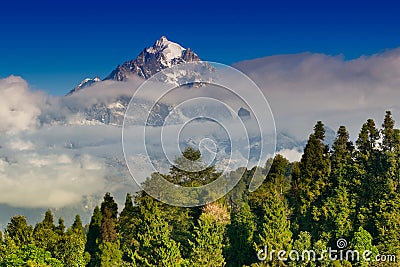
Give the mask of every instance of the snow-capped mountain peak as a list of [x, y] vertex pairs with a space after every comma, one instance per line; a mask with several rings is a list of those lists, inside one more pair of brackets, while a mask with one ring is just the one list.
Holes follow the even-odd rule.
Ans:
[[117, 67], [105, 80], [112, 80], [123, 81], [128, 79], [132, 75], [136, 75], [142, 78], [147, 79], [163, 69], [179, 64], [189, 62], [200, 61], [199, 57], [189, 48], [185, 48], [178, 44], [169, 40], [164, 35], [155, 42], [153, 46], [146, 48], [140, 53], [136, 59], [128, 61]]
[[146, 52], [157, 55], [158, 53], [159, 55], [161, 64], [162, 64], [167, 67], [169, 67], [172, 65], [172, 61], [175, 59], [181, 58], [183, 53], [186, 49], [184, 48], [180, 45], [176, 43], [170, 41], [164, 36], [161, 37], [161, 38], [157, 40], [153, 46], [146, 49]]
[[97, 82], [99, 82], [102, 80], [97, 76], [94, 78], [86, 78], [79, 83], [75, 88], [70, 91], [67, 95], [69, 95], [91, 85]]

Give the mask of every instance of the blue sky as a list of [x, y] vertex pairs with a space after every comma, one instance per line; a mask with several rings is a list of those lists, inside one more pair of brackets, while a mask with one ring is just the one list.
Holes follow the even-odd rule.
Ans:
[[99, 75], [102, 79], [107, 75], [119, 64], [138, 55], [143, 48], [151, 45], [162, 35], [166, 35], [169, 39], [191, 48], [203, 59], [229, 64], [244, 60], [279, 54], [289, 54], [307, 51], [334, 55], [343, 54], [346, 60], [400, 46], [400, 32], [399, 5], [394, 2], [378, 1], [374, 3], [360, 2], [347, 3], [339, 1], [278, 1], [269, 3], [265, 1], [220, 2], [216, 1], [122, 1], [75, 1], [55, 0], [17, 1], [2, 3], [0, 11], [0, 26], [2, 38], [0, 45], [0, 79], [12, 74], [21, 76], [28, 81], [33, 89], [44, 90], [54, 95], [62, 95], [66, 93], [84, 78]]

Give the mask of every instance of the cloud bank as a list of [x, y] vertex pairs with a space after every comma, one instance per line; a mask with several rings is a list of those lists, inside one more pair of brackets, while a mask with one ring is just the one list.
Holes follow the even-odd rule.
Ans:
[[285, 131], [299, 138], [303, 139], [307, 137], [316, 121], [321, 120], [330, 127], [336, 130], [339, 126], [344, 124], [350, 131], [352, 139], [356, 138], [361, 125], [369, 118], [375, 119], [378, 125], [382, 122], [385, 110], [392, 110], [395, 118], [399, 118], [400, 104], [400, 48], [383, 52], [370, 56], [365, 56], [352, 60], [346, 60], [341, 56], [330, 56], [322, 54], [305, 53], [289, 55], [281, 55], [240, 62], [233, 65], [248, 75], [259, 85], [266, 96], [273, 111], [276, 121], [278, 130]]

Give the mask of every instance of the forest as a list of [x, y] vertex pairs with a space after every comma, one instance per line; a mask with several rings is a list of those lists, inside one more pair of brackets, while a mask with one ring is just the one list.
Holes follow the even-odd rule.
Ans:
[[[189, 208], [172, 206], [159, 202], [142, 191], [127, 194], [124, 207], [119, 207], [110, 193], [106, 193], [102, 203], [94, 209], [90, 223], [83, 226], [80, 216], [76, 215], [74, 223], [67, 229], [62, 218], [55, 219], [51, 211], [47, 211], [42, 221], [33, 226], [21, 215], [12, 217], [0, 236], [0, 267], [21, 266], [90, 266], [190, 266], [231, 267], [254, 266], [399, 266], [400, 246], [400, 130], [396, 128], [391, 112], [387, 111], [380, 127], [371, 119], [367, 119], [353, 143], [345, 127], [340, 125], [333, 146], [326, 145], [324, 123], [318, 121], [309, 137], [300, 162], [290, 162], [279, 154], [267, 161], [267, 165], [244, 171], [240, 180], [233, 190], [217, 201], [202, 206]], [[220, 175], [213, 166], [195, 173], [180, 170], [178, 159], [168, 173], [162, 176], [180, 186], [195, 186], [207, 184]], [[265, 180], [257, 190], [250, 193], [248, 189], [252, 175], [256, 170], [265, 174]], [[201, 161], [201, 153], [188, 146], [181, 156], [195, 162]], [[343, 258], [343, 251], [369, 252], [369, 258]], [[314, 251], [318, 258], [307, 257], [291, 258], [295, 252]], [[333, 249], [334, 259], [320, 256]], [[151, 184], [151, 176], [145, 184]]]

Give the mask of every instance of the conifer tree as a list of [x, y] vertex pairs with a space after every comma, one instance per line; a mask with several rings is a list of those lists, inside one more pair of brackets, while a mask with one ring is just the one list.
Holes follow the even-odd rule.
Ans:
[[[360, 226], [358, 230], [354, 233], [354, 236], [351, 241], [350, 244], [353, 249], [357, 251], [362, 255], [365, 250], [369, 250], [373, 253], [369, 256], [371, 260], [375, 258], [375, 256], [379, 254], [378, 250], [372, 243], [372, 238], [371, 234]], [[362, 266], [362, 267], [370, 265], [370, 261], [366, 260], [361, 256], [360, 256], [359, 260], [355, 262], [355, 266]]]
[[101, 212], [104, 217], [105, 211], [105, 209], [108, 208], [108, 209], [111, 213], [111, 218], [115, 221], [117, 220], [118, 214], [118, 206], [113, 197], [109, 192], [107, 192], [104, 197], [103, 201], [101, 204]]
[[90, 257], [90, 261], [89, 266], [95, 266], [96, 260], [96, 253], [98, 253], [98, 240], [100, 239], [101, 235], [102, 214], [98, 206], [96, 206], [92, 215], [87, 236], [87, 241], [85, 247], [85, 251], [89, 253]]
[[11, 220], [8, 224], [5, 230], [5, 232], [10, 239], [14, 242], [17, 247], [30, 244], [32, 241], [33, 227], [27, 224], [26, 218], [22, 215], [18, 215], [11, 218]]
[[63, 218], [60, 217], [58, 221], [58, 225], [55, 230], [58, 235], [61, 236], [65, 233], [65, 229], [66, 229]]
[[302, 156], [297, 173], [292, 172], [291, 202], [294, 208], [293, 217], [294, 229], [297, 234], [300, 230], [305, 231], [309, 231], [316, 239], [318, 236], [318, 229], [316, 229], [314, 221], [316, 219], [312, 212], [315, 206], [321, 206], [322, 201], [320, 197], [326, 193], [329, 189], [330, 179], [330, 167], [329, 150], [328, 146], [323, 143], [325, 135], [325, 131], [322, 122], [318, 121], [314, 128], [314, 133], [310, 135]]
[[244, 203], [239, 209], [237, 213], [233, 213], [231, 216], [231, 223], [228, 227], [229, 246], [227, 250], [227, 266], [240, 267], [246, 264], [251, 264], [257, 260], [256, 256], [256, 252], [253, 247], [254, 241], [254, 234], [256, 230], [257, 225], [256, 224], [255, 217], [252, 213], [248, 204]]
[[138, 266], [182, 266], [185, 262], [180, 253], [180, 244], [175, 242], [171, 237], [171, 232], [170, 227], [165, 219], [162, 215], [162, 212], [154, 199], [148, 197], [146, 198], [142, 198], [139, 207], [135, 226], [133, 229], [134, 240], [132, 250], [132, 257], [133, 265]]
[[79, 235], [84, 235], [84, 230], [81, 219], [79, 214], [78, 213], [75, 217], [75, 219], [71, 227], [71, 231], [78, 234]]
[[126, 196], [125, 204], [123, 209], [118, 220], [117, 228], [120, 236], [120, 244], [121, 250], [123, 254], [123, 261], [131, 261], [130, 257], [131, 249], [133, 245], [133, 231], [134, 225], [133, 221], [135, 216], [135, 212], [138, 208], [133, 205], [132, 196], [128, 193]]
[[77, 267], [86, 266], [87, 262], [86, 261], [85, 253], [86, 235], [85, 235], [81, 220], [79, 215], [76, 215], [75, 219], [71, 227], [67, 231], [60, 239], [59, 243], [57, 245], [56, 255], [58, 259], [62, 260], [62, 261], [66, 266]]
[[115, 225], [111, 211], [106, 207], [103, 212], [102, 216], [101, 227], [101, 233], [100, 237], [102, 242], [113, 242], [117, 240], [117, 233], [115, 227]]
[[226, 262], [223, 253], [225, 236], [226, 226], [229, 222], [229, 216], [225, 208], [216, 203], [212, 203], [205, 206], [201, 215], [198, 221], [198, 226], [195, 227], [193, 235], [193, 241], [190, 242], [191, 246], [190, 265], [195, 267], [206, 266], [225, 266]]
[[[258, 234], [255, 240], [256, 251], [264, 250], [264, 246], [268, 246], [268, 251], [274, 250], [277, 251], [281, 250], [290, 251], [292, 243], [292, 233], [290, 229], [289, 213], [285, 203], [281, 196], [275, 192], [268, 196], [263, 205], [263, 216], [260, 221], [258, 227]], [[276, 256], [271, 260], [268, 256], [265, 262], [269, 262], [273, 266], [278, 266], [283, 264]]]
[[349, 140], [349, 134], [344, 126], [340, 126], [336, 138], [332, 147], [331, 164], [330, 185], [329, 190], [321, 200], [321, 207], [314, 207], [313, 213], [319, 232], [319, 237], [329, 241], [332, 246], [336, 240], [340, 238], [346, 238], [351, 235], [355, 221], [357, 194], [353, 191], [356, 186], [353, 176], [355, 172], [353, 165], [354, 164], [352, 156], [353, 150], [353, 145]]
[[54, 218], [52, 212], [49, 210], [47, 210], [44, 217], [43, 221], [38, 223], [35, 227], [33, 232], [33, 236], [34, 242], [36, 246], [50, 252], [54, 255], [55, 254], [56, 244], [58, 243], [59, 239], [59, 235], [56, 230], [56, 226], [54, 224]]

